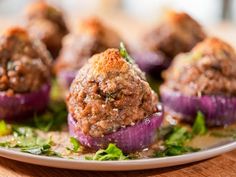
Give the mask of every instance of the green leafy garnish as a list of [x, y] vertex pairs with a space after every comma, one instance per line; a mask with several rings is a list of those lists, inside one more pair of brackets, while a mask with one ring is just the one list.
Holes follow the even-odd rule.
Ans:
[[33, 126], [43, 131], [58, 130], [60, 130], [62, 125], [64, 125], [66, 122], [67, 112], [65, 103], [57, 101], [55, 103], [55, 101], [50, 103], [47, 110], [44, 114], [40, 115], [35, 115], [34, 118]]
[[60, 157], [61, 156], [60, 154], [56, 152], [51, 150], [51, 145], [49, 144], [41, 144], [37, 145], [28, 147], [22, 147], [21, 150], [22, 152], [31, 153], [29, 154], [39, 155], [54, 156]]
[[76, 153], [77, 151], [78, 153], [79, 148], [80, 150], [81, 145], [79, 141], [75, 138], [74, 137], [70, 137], [70, 143], [72, 144], [73, 148], [72, 149], [68, 147], [66, 148], [69, 150]]
[[202, 135], [206, 133], [207, 131], [207, 129], [205, 123], [205, 118], [203, 114], [199, 111], [198, 111], [195, 121], [193, 125], [193, 126], [192, 130], [193, 134], [198, 135]]
[[167, 145], [182, 145], [187, 141], [191, 139], [192, 139], [193, 136], [191, 132], [190, 133], [186, 127], [177, 126], [176, 125], [173, 129], [171, 134], [166, 138], [165, 143]]
[[100, 161], [115, 160], [126, 160], [129, 158], [123, 154], [122, 150], [118, 148], [115, 144], [110, 143], [107, 148], [106, 150], [102, 149], [98, 150], [94, 156], [86, 156], [85, 159], [88, 160], [96, 160]]
[[154, 156], [156, 157], [160, 157], [171, 156], [180, 155], [191, 152], [195, 152], [199, 150], [198, 148], [194, 148], [189, 146], [184, 145], [193, 138], [193, 136], [192, 132], [187, 129], [186, 127], [180, 126], [166, 126], [168, 127], [163, 127], [161, 132], [162, 132], [164, 140], [163, 144], [164, 148], [164, 149], [161, 150], [156, 152]]
[[120, 47], [119, 51], [121, 56], [125, 59], [126, 59], [126, 61], [132, 64], [134, 63], [134, 59], [133, 61], [132, 56], [131, 58], [127, 51], [123, 42], [120, 43]]
[[0, 143], [0, 146], [3, 147], [16, 148], [20, 148], [21, 151], [37, 155], [57, 156], [58, 156], [59, 158], [60, 154], [55, 152], [51, 149], [51, 146], [53, 143], [51, 139], [47, 139], [39, 137], [36, 132], [36, 130], [30, 127], [17, 125], [13, 125], [12, 129], [13, 133], [13, 138], [10, 139], [10, 140], [3, 142]]
[[11, 126], [5, 123], [5, 121], [1, 120], [0, 123], [0, 136], [2, 136], [9, 135], [12, 131]]
[[36, 134], [35, 129], [32, 128], [27, 126], [13, 125], [12, 130], [13, 128], [13, 135], [16, 137], [32, 137], [36, 136]]
[[199, 151], [199, 149], [198, 148], [194, 148], [189, 146], [177, 145], [171, 145], [167, 146], [163, 151], [159, 151], [154, 155], [157, 157], [173, 156], [185, 154], [186, 153]]
[[167, 135], [171, 135], [169, 134], [172, 133], [175, 126], [173, 125], [167, 125], [169, 126], [164, 126], [159, 128], [158, 130], [157, 137], [159, 140], [167, 138]]

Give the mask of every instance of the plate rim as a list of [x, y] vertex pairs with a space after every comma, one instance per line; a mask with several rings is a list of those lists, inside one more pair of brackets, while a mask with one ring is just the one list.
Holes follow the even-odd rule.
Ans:
[[81, 159], [68, 159], [55, 157], [51, 157], [39, 155], [35, 155], [22, 152], [14, 150], [7, 148], [0, 147], [0, 156], [6, 158], [13, 160], [30, 164], [59, 168], [66, 169], [82, 170], [99, 171], [122, 171], [139, 170], [159, 168], [166, 167], [181, 165], [208, 159], [230, 151], [236, 149], [236, 141], [233, 141], [211, 148], [192, 153], [175, 156], [167, 157], [156, 158], [144, 159], [126, 160], [114, 161], [92, 161]]

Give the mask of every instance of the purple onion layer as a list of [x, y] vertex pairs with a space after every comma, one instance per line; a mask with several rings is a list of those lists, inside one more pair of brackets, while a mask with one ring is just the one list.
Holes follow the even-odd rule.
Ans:
[[23, 121], [25, 120], [34, 114], [34, 113], [41, 112], [47, 107], [49, 100], [50, 90], [50, 86], [49, 84], [45, 84], [37, 91], [29, 93], [15, 94], [13, 96], [9, 96], [4, 92], [0, 92], [0, 119], [3, 119], [7, 121]]
[[96, 150], [107, 147], [109, 143], [115, 143], [119, 148], [123, 150], [123, 152], [132, 152], [143, 149], [147, 147], [156, 140], [157, 130], [160, 126], [162, 122], [163, 118], [163, 112], [158, 112], [147, 118], [137, 123], [133, 126], [129, 126], [125, 128], [122, 128], [116, 132], [109, 134], [105, 135], [102, 137], [94, 137], [87, 135], [83, 133], [77, 128], [75, 119], [69, 114], [68, 119], [69, 131], [71, 135], [79, 140], [81, 144]]
[[167, 88], [163, 87], [161, 90], [161, 98], [166, 110], [171, 113], [180, 115], [182, 119], [188, 122], [193, 122], [195, 119], [197, 112], [200, 111], [204, 114], [206, 123], [209, 126], [222, 126], [231, 124], [235, 122], [236, 120], [236, 97], [213, 96], [199, 96], [201, 97], [193, 96], [186, 96], [176, 91], [171, 90]]
[[70, 86], [75, 77], [76, 77], [77, 71], [73, 70], [66, 70], [59, 72], [58, 77], [58, 81], [61, 86], [65, 89], [67, 89], [65, 90], [69, 89]]
[[132, 53], [132, 55], [137, 63], [141, 70], [147, 73], [153, 77], [159, 79], [160, 77], [161, 72], [169, 67], [171, 61], [170, 60], [170, 59], [165, 56], [162, 52], [156, 52], [144, 50], [145, 51], [137, 51]]

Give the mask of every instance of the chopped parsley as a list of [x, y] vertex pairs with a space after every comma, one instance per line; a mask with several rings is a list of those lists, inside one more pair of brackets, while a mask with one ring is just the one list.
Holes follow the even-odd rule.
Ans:
[[12, 129], [13, 133], [13, 138], [10, 139], [10, 140], [3, 142], [0, 143], [1, 148], [2, 147], [15, 148], [20, 148], [21, 151], [24, 152], [33, 154], [38, 155], [55, 156], [60, 157], [60, 154], [56, 152], [51, 149], [51, 146], [53, 143], [51, 139], [47, 139], [39, 137], [36, 132], [35, 129], [25, 126], [14, 125]]
[[198, 112], [194, 123], [192, 129], [192, 131], [188, 130], [186, 127], [178, 125], [172, 126], [163, 127], [163, 128], [159, 130], [159, 136], [163, 138], [164, 139], [163, 146], [164, 148], [161, 150], [156, 152], [154, 156], [157, 157], [173, 156], [177, 155], [181, 155], [186, 153], [199, 151], [201, 149], [188, 146], [185, 144], [190, 141], [194, 136], [198, 135], [202, 135], [206, 133], [207, 132], [207, 128], [206, 128], [204, 115], [200, 112]]
[[115, 144], [110, 143], [106, 149], [101, 149], [96, 152], [95, 155], [91, 156], [86, 156], [85, 159], [88, 160], [96, 160], [100, 161], [117, 160], [128, 160], [128, 157], [123, 154], [122, 150], [118, 148]]
[[[161, 150], [156, 152], [154, 156], [156, 157], [160, 157], [171, 156], [180, 155], [191, 152], [195, 152], [199, 150], [199, 149], [184, 145], [187, 143], [185, 142], [187, 142], [193, 138], [193, 134], [185, 127], [179, 126], [172, 126], [174, 127], [168, 126], [168, 128], [165, 128], [164, 126], [165, 132], [164, 139], [165, 139], [163, 143], [164, 149]], [[169, 129], [172, 128], [172, 130]]]
[[168, 145], [182, 145], [186, 142], [192, 139], [193, 136], [191, 132], [186, 129], [188, 128], [180, 126], [175, 126], [172, 131], [165, 140], [165, 144]]
[[120, 43], [120, 47], [119, 51], [121, 56], [128, 62], [132, 64], [134, 63], [134, 61], [130, 55], [128, 53], [123, 42]]

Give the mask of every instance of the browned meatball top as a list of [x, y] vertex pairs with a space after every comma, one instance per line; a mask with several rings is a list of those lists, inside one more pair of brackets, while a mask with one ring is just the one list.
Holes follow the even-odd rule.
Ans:
[[128, 63], [120, 54], [118, 49], [109, 49], [104, 52], [93, 56], [86, 65], [81, 68], [71, 86], [69, 95], [67, 101], [69, 111], [77, 121], [77, 125], [80, 130], [86, 134], [97, 137], [114, 132], [122, 127], [133, 125], [138, 121], [153, 113], [157, 110], [157, 96], [151, 89], [149, 85], [146, 81], [144, 75], [136, 65]]
[[67, 35], [63, 41], [63, 47], [58, 59], [56, 66], [56, 70], [59, 71], [62, 69], [65, 70], [77, 70], [82, 67], [93, 54], [99, 53], [104, 51], [109, 48], [118, 47], [121, 40], [120, 36], [114, 31], [103, 24], [99, 19], [95, 18], [90, 18], [81, 22], [76, 32], [71, 34]]
[[34, 91], [40, 88], [44, 84], [49, 81], [50, 75], [50, 71], [51, 59], [49, 54], [46, 49], [42, 43], [36, 40], [31, 40], [27, 32], [23, 29], [15, 27], [17, 28], [11, 28], [6, 31], [0, 38], [0, 91], [4, 91], [11, 90], [17, 93], [29, 92]]
[[205, 38], [205, 34], [202, 29], [200, 25], [192, 18], [187, 14], [185, 13], [180, 13], [172, 11], [168, 13], [167, 13], [166, 17], [165, 17], [163, 22], [156, 28], [152, 31], [146, 35], [144, 41], [148, 48], [155, 51], [162, 51], [167, 57], [172, 58], [176, 56], [177, 54], [190, 51], [196, 44], [197, 43], [201, 41]]
[[164, 85], [161, 89], [165, 89], [167, 85], [167, 87], [177, 90], [187, 95], [193, 96], [208, 95], [217, 95], [236, 96], [236, 54], [233, 48], [226, 43], [216, 38], [208, 38], [200, 43], [188, 53], [178, 55], [174, 60], [171, 66], [163, 75], [166, 81]]
[[68, 32], [68, 30], [64, 21], [62, 12], [56, 8], [50, 5], [43, 1], [36, 1], [36, 2], [28, 6], [26, 10], [27, 24], [27, 28], [30, 32], [31, 35], [37, 38], [38, 38], [44, 42], [48, 49], [54, 57], [57, 56], [60, 49], [62, 45], [62, 39]]

